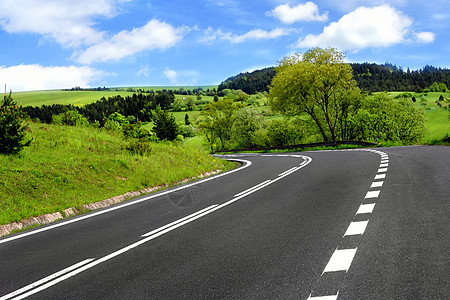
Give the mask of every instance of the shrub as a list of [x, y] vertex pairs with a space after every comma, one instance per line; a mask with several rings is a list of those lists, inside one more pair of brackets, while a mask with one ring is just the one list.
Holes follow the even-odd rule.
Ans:
[[15, 154], [21, 151], [25, 147], [30, 145], [31, 139], [26, 140], [26, 131], [28, 127], [28, 124], [24, 125], [23, 126], [22, 121], [25, 115], [22, 110], [22, 107], [17, 105], [16, 103], [10, 95], [6, 96], [6, 94], [3, 99], [0, 103], [0, 153], [11, 154]]
[[89, 122], [86, 117], [85, 117], [79, 113], [75, 110], [71, 110], [55, 115], [52, 118], [54, 124], [66, 125], [71, 126], [88, 126]]

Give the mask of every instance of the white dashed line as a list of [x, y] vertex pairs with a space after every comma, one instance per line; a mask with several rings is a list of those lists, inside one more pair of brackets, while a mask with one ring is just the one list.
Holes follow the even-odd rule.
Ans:
[[330, 272], [341, 271], [345, 271], [347, 272], [357, 251], [357, 248], [353, 249], [349, 249], [335, 250], [335, 251], [330, 259], [323, 272], [323, 273]]
[[350, 224], [344, 235], [344, 236], [355, 235], [360, 235], [364, 234], [366, 228], [368, 223], [368, 221], [356, 221], [358, 222], [354, 222], [350, 223]]
[[383, 183], [383, 181], [376, 181], [372, 183], [370, 188], [373, 188], [382, 187]]
[[374, 179], [376, 180], [383, 179], [386, 177], [386, 174], [377, 174]]
[[315, 297], [311, 297], [311, 294], [308, 298], [308, 300], [336, 300], [339, 294], [338, 292], [336, 295], [322, 296]]
[[359, 214], [372, 213], [375, 205], [375, 203], [372, 203], [368, 204], [361, 204], [356, 214], [357, 215]]
[[[342, 249], [340, 250], [336, 249], [325, 268], [322, 274], [329, 272], [344, 271], [348, 272], [357, 250], [357, 248], [352, 249]], [[372, 152], [381, 155], [381, 162], [376, 175], [370, 187], [371, 188], [382, 188], [384, 181], [381, 180], [385, 178], [389, 163], [389, 156], [383, 152], [375, 150], [361, 150]], [[343, 237], [350, 236], [363, 235], [367, 227], [369, 220], [362, 221], [352, 221], [346, 231]], [[368, 214], [372, 214], [376, 203], [362, 203], [359, 207], [355, 215]], [[337, 300], [339, 293], [338, 291], [336, 295], [325, 295], [312, 297], [312, 291], [307, 299], [316, 300]], [[369, 199], [378, 198], [381, 190], [379, 190], [368, 191], [364, 199]]]
[[365, 199], [373, 198], [377, 198], [379, 196], [380, 192], [380, 190], [376, 190], [378, 191], [368, 191], [365, 197]]

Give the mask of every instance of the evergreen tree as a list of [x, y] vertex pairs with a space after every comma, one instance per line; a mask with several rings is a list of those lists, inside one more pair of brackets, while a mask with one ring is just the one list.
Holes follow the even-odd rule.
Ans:
[[11, 96], [11, 94], [7, 96], [5, 95], [3, 99], [0, 103], [0, 153], [10, 154], [14, 154], [20, 152], [25, 146], [29, 146], [31, 142], [31, 139], [26, 140], [26, 131], [28, 127], [28, 124], [24, 125], [22, 122], [24, 115], [23, 111], [21, 106], [18, 106]]
[[178, 134], [179, 130], [175, 120], [174, 116], [163, 110], [159, 107], [157, 107], [155, 114], [153, 118], [154, 125], [153, 130], [158, 138], [158, 139], [163, 140], [168, 140], [170, 141], [175, 140]]

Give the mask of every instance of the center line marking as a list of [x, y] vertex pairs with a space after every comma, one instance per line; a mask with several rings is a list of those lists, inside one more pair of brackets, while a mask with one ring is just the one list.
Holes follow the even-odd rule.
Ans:
[[361, 221], [351, 222], [349, 226], [344, 235], [344, 236], [353, 235], [360, 235], [364, 234], [366, 228], [368, 223], [368, 219], [367, 221]]
[[376, 180], [383, 179], [386, 177], [386, 174], [377, 174], [374, 179]]
[[333, 300], [337, 300], [339, 293], [339, 292], [335, 295], [323, 296], [311, 297], [311, 295], [309, 296], [307, 300]]
[[322, 274], [328, 272], [342, 271], [346, 271], [347, 272], [357, 251], [357, 247], [353, 249], [349, 249], [335, 250], [335, 251], [329, 261], [324, 270]]
[[238, 197], [249, 192], [262, 186], [271, 182], [271, 180], [267, 180], [263, 182], [246, 190], [235, 195], [234, 196], [234, 197]]
[[376, 181], [372, 183], [370, 188], [382, 187], [383, 183], [383, 181]]
[[357, 215], [359, 214], [372, 213], [375, 205], [375, 203], [371, 203], [367, 204], [361, 204], [356, 214]]
[[365, 199], [372, 198], [377, 198], [379, 196], [380, 190], [376, 190], [378, 191], [368, 191], [365, 197]]

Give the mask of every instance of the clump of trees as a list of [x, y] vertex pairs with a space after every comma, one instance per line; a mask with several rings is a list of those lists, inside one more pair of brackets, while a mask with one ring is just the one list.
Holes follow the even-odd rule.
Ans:
[[397, 102], [386, 94], [371, 96], [362, 95], [352, 75], [352, 70], [350, 66], [344, 63], [344, 54], [333, 48], [322, 49], [316, 48], [308, 51], [302, 55], [296, 54], [287, 57], [280, 62], [270, 90], [270, 104], [273, 109], [283, 114], [291, 116], [298, 116], [303, 115], [312, 126], [309, 134], [313, 135], [315, 131], [319, 133], [323, 141], [350, 140], [357, 139], [361, 140], [374, 141], [388, 140], [409, 143], [417, 142], [426, 132], [424, 113], [422, 109], [415, 107], [412, 101], [405, 99]]
[[25, 147], [30, 145], [31, 139], [27, 137], [26, 132], [29, 124], [24, 124], [23, 120], [25, 116], [21, 106], [17, 105], [10, 93], [9, 95], [5, 95], [2, 101], [0, 101], [0, 153], [7, 154], [16, 154], [22, 150]]
[[200, 130], [205, 136], [212, 152], [220, 150], [239, 149], [269, 147], [299, 144], [303, 137], [303, 130], [301, 130], [301, 122], [294, 118], [288, 118], [273, 120], [267, 120], [256, 111], [254, 107], [249, 107], [240, 102], [233, 101], [232, 99], [221, 99], [216, 102], [212, 102], [205, 106], [199, 126]]

